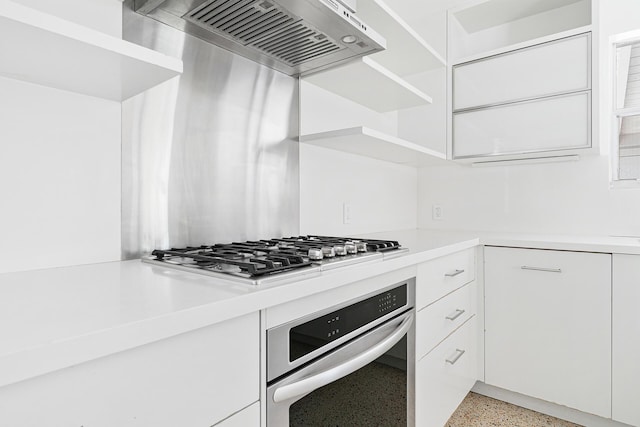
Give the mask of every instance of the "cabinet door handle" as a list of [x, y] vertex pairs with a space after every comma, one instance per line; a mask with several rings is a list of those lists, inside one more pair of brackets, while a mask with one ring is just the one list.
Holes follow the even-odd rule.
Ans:
[[455, 320], [463, 314], [465, 313], [465, 310], [457, 309], [456, 309], [455, 313], [446, 317], [447, 321], [448, 320], [454, 321]]
[[461, 358], [464, 353], [465, 355], [465, 350], [456, 349], [456, 354], [453, 358], [449, 359], [445, 359], [446, 363], [453, 365]]
[[559, 268], [550, 268], [536, 267], [523, 265], [522, 267], [521, 265], [521, 269], [526, 270], [540, 271], [545, 272], [562, 273], [562, 270]]
[[457, 269], [453, 271], [455, 272], [449, 273], [445, 273], [445, 277], [454, 277], [461, 274], [465, 272], [465, 270], [463, 269], [459, 270]]

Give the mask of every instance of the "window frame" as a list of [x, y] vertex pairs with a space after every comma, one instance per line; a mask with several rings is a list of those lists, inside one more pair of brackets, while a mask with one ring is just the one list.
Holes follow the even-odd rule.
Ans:
[[621, 34], [611, 37], [612, 57], [611, 65], [612, 71], [612, 100], [610, 112], [611, 122], [611, 186], [617, 188], [640, 188], [640, 173], [636, 179], [620, 179], [620, 133], [618, 130], [619, 123], [623, 118], [636, 116], [640, 118], [640, 105], [634, 107], [618, 108], [618, 48], [640, 43], [640, 30], [633, 31]]

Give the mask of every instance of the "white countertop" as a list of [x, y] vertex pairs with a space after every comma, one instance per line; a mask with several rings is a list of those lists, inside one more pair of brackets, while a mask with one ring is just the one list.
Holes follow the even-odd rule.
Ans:
[[427, 230], [406, 230], [401, 232], [396, 231], [368, 234], [367, 236], [373, 238], [386, 238], [400, 241], [402, 245], [418, 251], [424, 250], [440, 241], [455, 240], [478, 239], [479, 244], [489, 246], [500, 246], [578, 251], [629, 254], [640, 254], [640, 236], [599, 236], [577, 235], [542, 234], [506, 232], [499, 232], [468, 230], [447, 231]]
[[369, 234], [370, 238], [385, 238], [397, 240], [410, 250], [402, 256], [384, 261], [372, 261], [325, 272], [285, 284], [254, 286], [237, 284], [198, 274], [189, 273], [143, 263], [138, 260], [0, 274], [0, 386], [9, 384], [210, 325], [225, 320], [399, 269], [481, 244], [540, 248], [640, 254], [640, 240], [636, 238], [600, 238], [484, 233], [469, 231], [457, 232], [418, 230]]

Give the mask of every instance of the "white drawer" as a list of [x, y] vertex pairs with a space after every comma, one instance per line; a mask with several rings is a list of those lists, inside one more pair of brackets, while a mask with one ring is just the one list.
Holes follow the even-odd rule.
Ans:
[[416, 307], [418, 310], [432, 303], [451, 292], [472, 281], [475, 279], [475, 248], [471, 248], [466, 250], [429, 261], [419, 265], [417, 269], [416, 288]]
[[476, 284], [473, 282], [455, 291], [451, 294], [439, 300], [435, 303], [417, 312], [416, 341], [416, 357], [420, 358], [425, 355], [473, 315], [475, 314], [475, 306]]
[[477, 376], [477, 362], [476, 317], [474, 316], [425, 357], [419, 360], [416, 366], [416, 425], [420, 426], [439, 427], [443, 426], [475, 383]]

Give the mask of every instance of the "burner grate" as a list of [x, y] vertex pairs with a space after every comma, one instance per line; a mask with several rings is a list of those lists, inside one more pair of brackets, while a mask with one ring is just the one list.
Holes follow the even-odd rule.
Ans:
[[[280, 252], [276, 254], [256, 254], [249, 251], [245, 252], [228, 250], [220, 250], [214, 246], [203, 246], [198, 248], [189, 247], [184, 249], [154, 250], [151, 254], [159, 260], [171, 263], [175, 259], [179, 259], [178, 264], [189, 264], [200, 268], [232, 273], [243, 273], [250, 277], [256, 277], [284, 272], [313, 265], [310, 261], [296, 254], [287, 254]], [[184, 262], [185, 258], [194, 261], [190, 262]]]
[[288, 272], [318, 269], [326, 270], [357, 262], [382, 258], [383, 253], [401, 249], [400, 244], [396, 241], [378, 240], [312, 235], [307, 235], [221, 244], [194, 246], [164, 250], [156, 250], [146, 259], [150, 262], [160, 263], [201, 272], [220, 273], [237, 276], [244, 279], [256, 279], [253, 283], [258, 283], [264, 277], [269, 277]]

